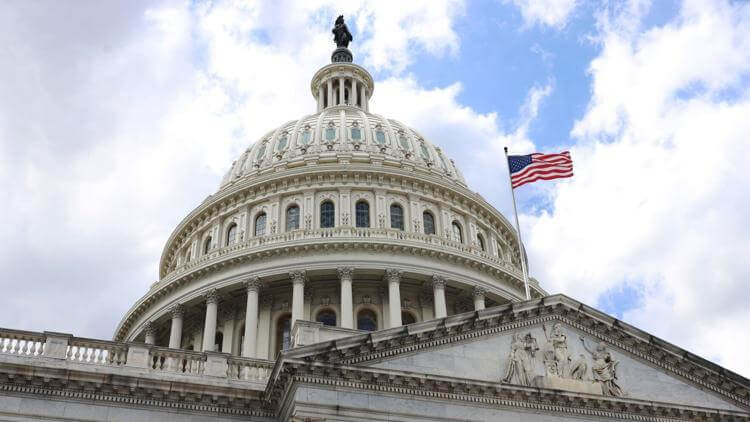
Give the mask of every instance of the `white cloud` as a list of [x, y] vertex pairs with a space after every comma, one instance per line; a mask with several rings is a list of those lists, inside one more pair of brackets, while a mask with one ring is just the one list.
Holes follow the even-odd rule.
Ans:
[[571, 14], [578, 4], [577, 0], [510, 0], [520, 11], [523, 19], [526, 26], [540, 25], [541, 26], [548, 26], [559, 30], [565, 27]]
[[589, 109], [572, 130], [578, 144], [572, 149], [576, 176], [548, 191], [553, 211], [525, 217], [528, 247], [538, 275], [550, 292], [564, 292], [593, 304], [602, 295], [625, 285], [639, 293], [639, 300], [623, 317], [641, 328], [742, 373], [750, 373], [748, 361], [739, 355], [750, 346], [750, 341], [742, 336], [750, 319], [750, 310], [744, 300], [750, 265], [745, 257], [750, 231], [745, 220], [750, 213], [750, 183], [743, 171], [750, 149], [746, 136], [750, 131], [750, 95], [745, 84], [750, 73], [750, 5], [739, 3], [686, 1], [678, 17], [666, 24], [643, 32], [635, 31], [633, 9], [626, 9], [625, 24], [616, 23], [618, 17], [601, 25], [601, 55], [590, 64], [593, 88]]
[[463, 9], [462, 2], [448, 1], [436, 6], [434, 2], [377, 4], [347, 1], [305, 2], [132, 2], [126, 6], [109, 3], [59, 4], [16, 3], [5, 6], [0, 17], [0, 34], [7, 48], [0, 49], [0, 191], [5, 211], [0, 233], [0, 290], [0, 326], [25, 329], [66, 331], [89, 337], [108, 337], [124, 312], [154, 281], [163, 242], [180, 219], [217, 188], [222, 175], [242, 149], [279, 124], [314, 111], [315, 102], [309, 91], [309, 77], [328, 60], [333, 47], [330, 31], [333, 16], [344, 12], [349, 23], [367, 25], [364, 34], [355, 32], [354, 52], [360, 62], [372, 63], [385, 73], [398, 73], [407, 67], [416, 50], [438, 55], [457, 51], [458, 39], [451, 24]]

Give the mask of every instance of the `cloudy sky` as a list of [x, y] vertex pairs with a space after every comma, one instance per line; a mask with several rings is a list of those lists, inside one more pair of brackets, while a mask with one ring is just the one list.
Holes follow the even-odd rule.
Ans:
[[0, 4], [0, 285], [0, 327], [70, 332], [79, 336], [109, 338], [122, 315], [156, 278], [160, 250], [176, 223], [217, 188], [223, 173], [246, 147], [269, 129], [315, 110], [308, 80], [328, 60], [333, 47], [330, 31], [334, 17], [344, 13], [354, 36], [354, 58], [377, 78], [372, 110], [415, 127], [448, 152], [463, 170], [471, 186], [509, 217], [512, 213], [502, 146], [517, 152], [570, 150], [577, 170], [574, 179], [524, 186], [517, 192], [532, 274], [552, 293], [562, 292], [750, 377], [748, 287], [750, 275], [750, 179], [741, 172], [750, 155], [750, 3], [742, 1], [601, 0], [393, 1], [236, 1], [5, 1]]

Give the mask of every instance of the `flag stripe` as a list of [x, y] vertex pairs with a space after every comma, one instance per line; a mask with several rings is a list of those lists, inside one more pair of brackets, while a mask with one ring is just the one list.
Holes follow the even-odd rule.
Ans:
[[571, 177], [573, 176], [573, 172], [568, 175], [564, 176], [545, 176], [539, 175], [533, 179], [529, 179], [513, 185], [513, 189], [521, 186], [525, 184], [534, 182], [538, 180], [551, 180], [560, 178]]
[[557, 154], [549, 154], [535, 153], [524, 156], [508, 156], [512, 187], [514, 188], [539, 180], [550, 180], [560, 178], [573, 177], [573, 164], [568, 151], [565, 151]]

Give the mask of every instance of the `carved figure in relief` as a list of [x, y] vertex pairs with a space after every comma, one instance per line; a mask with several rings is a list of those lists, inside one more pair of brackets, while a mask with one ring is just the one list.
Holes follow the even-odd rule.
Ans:
[[552, 329], [548, 332], [547, 327], [542, 325], [548, 343], [544, 353], [544, 359], [545, 369], [548, 376], [554, 376], [571, 379], [582, 380], [587, 367], [583, 355], [579, 359], [574, 361], [571, 356], [567, 344], [567, 336], [560, 322], [553, 324]]
[[508, 368], [505, 376], [502, 380], [502, 382], [527, 386], [531, 386], [533, 377], [533, 359], [537, 350], [539, 350], [536, 339], [529, 332], [522, 338], [520, 332], [516, 332], [513, 336], [509, 358]]
[[588, 347], [584, 338], [580, 337], [582, 343], [585, 350], [591, 354], [593, 359], [592, 372], [595, 381], [600, 383], [603, 394], [607, 396], [622, 397], [624, 396], [622, 389], [617, 383], [617, 366], [620, 362], [613, 359], [604, 342], [600, 342], [593, 350]]

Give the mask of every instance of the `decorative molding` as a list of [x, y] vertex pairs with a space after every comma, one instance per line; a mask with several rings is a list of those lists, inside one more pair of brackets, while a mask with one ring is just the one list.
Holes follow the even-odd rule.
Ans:
[[401, 279], [402, 271], [397, 269], [390, 268], [385, 270], [385, 273], [384, 278], [387, 282], [392, 283], [400, 283]]
[[249, 278], [243, 283], [246, 289], [247, 292], [255, 291], [253, 292], [259, 292], [262, 286], [262, 284], [259, 277], [257, 276], [253, 276]]
[[441, 289], [445, 289], [446, 279], [442, 276], [437, 274], [433, 274], [431, 278], [431, 283], [432, 287], [434, 290]]
[[219, 295], [217, 290], [215, 289], [209, 289], [204, 295], [205, 301], [207, 305], [210, 304], [218, 304], [219, 300]]
[[[504, 333], [528, 328], [535, 325], [562, 322], [598, 340], [617, 348], [703, 388], [717, 393], [745, 407], [750, 409], [750, 381], [709, 362], [701, 359], [632, 327], [622, 328], [624, 324], [594, 310], [597, 316], [589, 315], [587, 306], [561, 295], [555, 295], [542, 300], [501, 306], [482, 311], [450, 316], [439, 320], [417, 323], [417, 334], [411, 334], [405, 329], [374, 342], [369, 338], [360, 343], [345, 346], [337, 341], [337, 348], [306, 357], [309, 362], [327, 362], [340, 365], [352, 365], [364, 362], [395, 358], [407, 354], [412, 354], [428, 348], [442, 347], [498, 333]], [[421, 330], [419, 324], [436, 327], [429, 330]], [[289, 358], [295, 358], [296, 354], [292, 353]]]
[[289, 272], [289, 277], [292, 281], [293, 284], [302, 284], [304, 285], [306, 281], [306, 271], [304, 270], [295, 270]]
[[186, 310], [185, 306], [179, 303], [178, 303], [174, 305], [173, 305], [170, 310], [171, 316], [173, 318], [180, 318], [180, 319], [184, 317]]
[[350, 282], [352, 281], [354, 269], [353, 267], [338, 267], [337, 269], [337, 273], [340, 280], [347, 280]]

